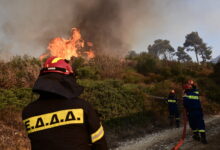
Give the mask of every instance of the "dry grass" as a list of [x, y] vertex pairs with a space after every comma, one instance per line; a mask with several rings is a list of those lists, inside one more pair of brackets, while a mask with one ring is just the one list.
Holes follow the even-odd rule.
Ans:
[[13, 128], [6, 125], [5, 124], [4, 122], [0, 122], [0, 149], [3, 150], [29, 150], [31, 149], [30, 146], [28, 139], [26, 136], [26, 132], [25, 134], [24, 131], [17, 130]]
[[98, 71], [102, 78], [121, 78], [122, 76], [123, 71], [124, 73], [125, 64], [119, 59], [107, 56], [97, 56], [96, 58], [95, 56], [94, 63], [93, 61], [95, 67], [96, 67]]
[[37, 59], [27, 56], [22, 56], [24, 57], [16, 56], [18, 57], [14, 57], [11, 61], [7, 62], [0, 62], [0, 87], [4, 88], [21, 87], [31, 87], [38, 76], [40, 68], [40, 63]]
[[12, 107], [8, 107], [3, 110], [0, 111], [0, 149], [3, 150], [30, 150], [30, 143], [25, 132], [22, 122], [21, 115], [21, 111], [15, 111]]

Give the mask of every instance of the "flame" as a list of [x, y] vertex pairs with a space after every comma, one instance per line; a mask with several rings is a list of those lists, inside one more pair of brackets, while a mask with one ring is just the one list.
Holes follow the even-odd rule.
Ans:
[[85, 43], [81, 36], [80, 30], [76, 28], [72, 28], [72, 33], [70, 39], [66, 39], [59, 37], [54, 38], [49, 44], [47, 48], [48, 51], [40, 56], [40, 60], [50, 55], [52, 56], [56, 56], [61, 58], [69, 60], [73, 57], [85, 57], [88, 59], [94, 58], [95, 56], [94, 51], [91, 49], [93, 45], [94, 44], [90, 42], [86, 42], [89, 43], [87, 47], [89, 47], [89, 50], [82, 50], [85, 49]]
[[85, 52], [86, 53], [88, 58], [90, 59], [95, 57], [95, 55], [93, 51], [90, 50]]

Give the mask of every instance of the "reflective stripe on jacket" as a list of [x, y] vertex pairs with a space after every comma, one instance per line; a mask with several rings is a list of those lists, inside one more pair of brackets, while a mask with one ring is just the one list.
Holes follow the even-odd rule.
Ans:
[[184, 95], [183, 98], [183, 103], [185, 107], [187, 110], [188, 111], [201, 110], [201, 105], [199, 97], [199, 91], [196, 89], [192, 89], [190, 90], [186, 90]]
[[107, 150], [107, 145], [104, 136], [104, 130], [96, 113], [96, 112], [89, 103], [81, 99], [75, 98], [77, 99], [66, 100], [68, 99], [40, 99], [30, 104], [24, 108], [22, 115], [23, 121], [30, 139], [31, 143], [32, 150], [51, 150], [49, 149], [58, 150]]

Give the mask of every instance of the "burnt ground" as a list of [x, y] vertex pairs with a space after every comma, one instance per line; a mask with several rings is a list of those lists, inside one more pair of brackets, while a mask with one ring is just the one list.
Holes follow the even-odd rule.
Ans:
[[[118, 147], [113, 150], [171, 150], [172, 148], [177, 142], [180, 139], [182, 131], [182, 128], [178, 129], [168, 129], [152, 134], [145, 135], [145, 137], [121, 143], [121, 146]], [[191, 135], [191, 131], [188, 126], [187, 135], [183, 145], [180, 150], [220, 150], [220, 144], [219, 146], [220, 138], [220, 125], [219, 127], [220, 121], [220, 115], [216, 115], [218, 116], [206, 117], [207, 138], [208, 142], [207, 146], [202, 144], [203, 143], [197, 142], [192, 140]]]

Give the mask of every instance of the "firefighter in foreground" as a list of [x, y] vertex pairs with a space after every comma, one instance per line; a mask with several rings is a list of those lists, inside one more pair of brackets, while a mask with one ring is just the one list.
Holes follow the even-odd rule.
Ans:
[[107, 145], [104, 136], [104, 131], [99, 119], [95, 111], [89, 103], [77, 97], [83, 92], [83, 88], [77, 84], [71, 67], [66, 60], [56, 57], [51, 57], [47, 59], [33, 88], [33, 92], [36, 92], [40, 94], [39, 99], [33, 102], [24, 108], [22, 115], [23, 121], [25, 125], [31, 144], [32, 150], [107, 150]]
[[171, 90], [166, 100], [167, 100], [169, 112], [170, 125], [173, 126], [175, 120], [176, 127], [179, 128], [180, 124], [179, 112], [177, 103], [177, 99], [175, 94], [175, 90]]
[[192, 80], [189, 80], [187, 84], [185, 85], [184, 90], [185, 88], [183, 99], [183, 103], [185, 108], [187, 112], [189, 123], [190, 126], [193, 131], [193, 139], [199, 141], [200, 141], [204, 144], [207, 144], [205, 129], [205, 124], [203, 118], [203, 112], [200, 101], [199, 96], [199, 92], [195, 84]]

